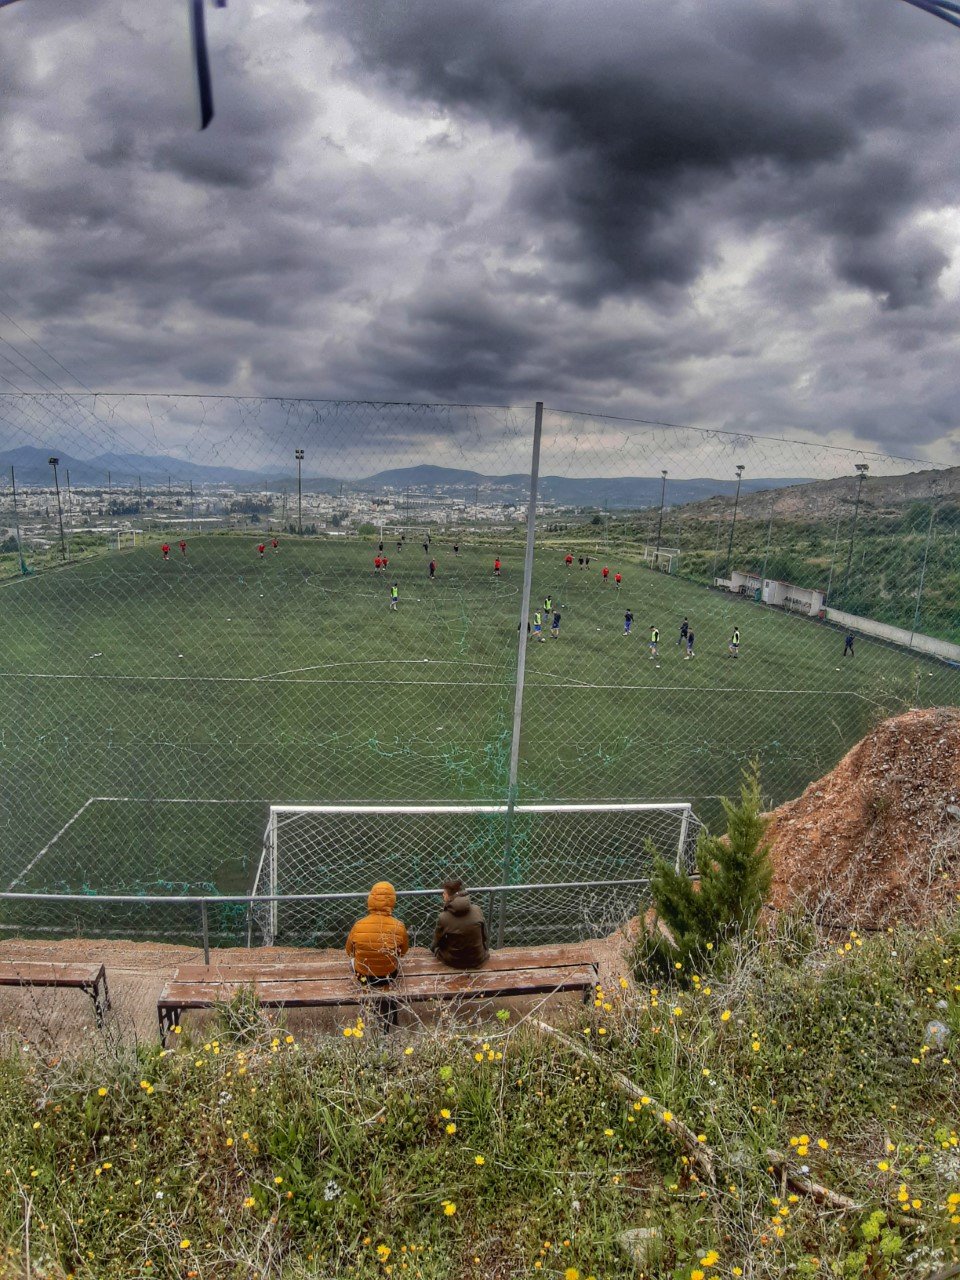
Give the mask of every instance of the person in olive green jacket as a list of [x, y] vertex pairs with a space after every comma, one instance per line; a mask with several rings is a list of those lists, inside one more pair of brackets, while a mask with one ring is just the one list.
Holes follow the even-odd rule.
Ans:
[[470, 900], [460, 879], [447, 879], [442, 885], [444, 906], [438, 919], [431, 948], [434, 955], [444, 964], [457, 969], [470, 969], [480, 967], [489, 957], [486, 923], [481, 909]]

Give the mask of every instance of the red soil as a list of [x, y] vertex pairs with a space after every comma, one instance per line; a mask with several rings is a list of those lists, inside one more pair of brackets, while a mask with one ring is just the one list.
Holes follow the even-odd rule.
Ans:
[[769, 833], [775, 870], [770, 902], [780, 908], [799, 902], [819, 913], [825, 924], [877, 929], [899, 920], [914, 920], [960, 895], [960, 709], [950, 707], [912, 711], [883, 722], [854, 747], [827, 776], [811, 784], [799, 798], [775, 809]]

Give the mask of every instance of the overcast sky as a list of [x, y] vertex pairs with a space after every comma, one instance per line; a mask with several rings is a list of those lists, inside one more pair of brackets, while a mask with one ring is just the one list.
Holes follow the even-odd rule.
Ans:
[[[529, 405], [537, 397], [556, 407], [827, 441], [946, 461], [959, 460], [960, 212], [960, 31], [897, 0], [238, 0], [207, 12], [217, 116], [205, 133], [196, 132], [185, 4], [116, 0], [24, 0], [0, 11], [0, 306], [89, 388]], [[0, 331], [68, 387], [72, 383], [0, 315]], [[37, 387], [29, 372], [0, 357], [0, 387]]]

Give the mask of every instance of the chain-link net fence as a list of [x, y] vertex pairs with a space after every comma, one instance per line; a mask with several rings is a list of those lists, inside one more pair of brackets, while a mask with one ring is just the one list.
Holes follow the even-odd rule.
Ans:
[[[0, 887], [11, 892], [138, 895], [250, 894], [258, 872], [269, 805], [503, 803], [509, 798], [519, 640], [527, 648], [516, 788], [521, 801], [688, 801], [711, 822], [748, 758], [760, 757], [766, 798], [779, 803], [827, 770], [878, 718], [912, 707], [958, 702], [959, 501], [949, 469], [803, 443], [545, 411], [529, 618], [520, 622], [534, 410], [179, 396], [0, 395]], [[336, 892], [382, 874], [411, 889], [460, 857], [474, 883], [503, 884], [504, 831], [489, 828], [462, 844], [424, 825], [384, 864], [375, 846], [317, 866], [293, 892]], [[587, 882], [576, 824], [564, 846], [531, 840], [546, 859], [512, 866], [508, 882]], [[9, 900], [0, 911], [6, 928], [59, 927]], [[73, 912], [71, 928], [109, 932], [101, 909]], [[331, 938], [342, 921], [315, 919], [308, 933]], [[240, 937], [247, 925], [237, 917], [222, 932]], [[583, 897], [563, 912], [580, 923]]]

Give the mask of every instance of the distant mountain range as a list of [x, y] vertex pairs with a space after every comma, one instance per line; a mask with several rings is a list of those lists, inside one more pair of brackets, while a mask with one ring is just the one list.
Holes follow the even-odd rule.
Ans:
[[[220, 465], [204, 465], [170, 457], [105, 453], [87, 460], [59, 453], [60, 482], [65, 484], [68, 470], [72, 488], [107, 488], [107, 472], [114, 488], [134, 488], [139, 481], [148, 489], [165, 488], [169, 479], [174, 485], [227, 486], [248, 490], [292, 490], [297, 480], [289, 473], [281, 475]], [[525, 501], [529, 478], [523, 473], [491, 476], [468, 470], [422, 465], [381, 471], [366, 478], [303, 477], [304, 491], [330, 493], [382, 492], [387, 488], [472, 503], [476, 495], [484, 504]], [[660, 503], [661, 477], [563, 477], [546, 475], [539, 478], [539, 498], [563, 506], [584, 506], [632, 509]], [[18, 485], [25, 487], [52, 486], [51, 451], [27, 445], [0, 453], [0, 487], [7, 487], [9, 468], [14, 467]], [[668, 479], [667, 505], [700, 501], [730, 493], [732, 481], [706, 478]], [[802, 478], [759, 478], [743, 480], [742, 493], [806, 483]]]

